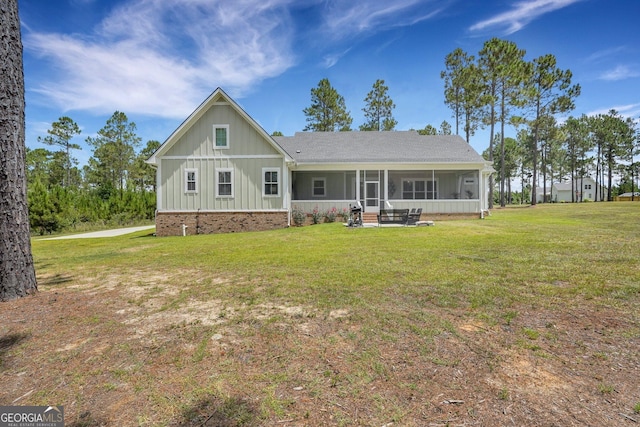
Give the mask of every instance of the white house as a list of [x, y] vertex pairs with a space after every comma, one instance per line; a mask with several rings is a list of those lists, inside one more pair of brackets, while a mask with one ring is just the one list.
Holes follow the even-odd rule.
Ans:
[[[598, 184], [591, 177], [585, 177], [574, 182], [568, 182], [554, 183], [552, 187], [547, 187], [546, 202], [571, 202], [594, 201], [596, 197], [596, 188], [598, 199], [607, 192], [607, 188]], [[538, 187], [537, 192], [537, 203], [543, 202], [543, 188]]]
[[289, 137], [272, 137], [232, 99], [219, 87], [179, 126], [147, 161], [157, 168], [157, 201], [156, 232], [160, 236], [273, 229], [290, 225], [292, 208], [300, 209], [306, 212], [336, 208], [340, 210], [359, 200], [365, 212], [377, 212], [387, 202], [398, 208], [422, 208], [423, 215], [480, 215], [488, 209], [488, 177], [495, 170], [459, 136], [423, 136], [414, 131], [370, 132], [301, 132]]

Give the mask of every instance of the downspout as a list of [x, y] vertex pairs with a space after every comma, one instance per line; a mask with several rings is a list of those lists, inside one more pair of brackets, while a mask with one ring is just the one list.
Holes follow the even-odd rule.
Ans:
[[360, 169], [356, 169], [356, 200], [359, 204], [360, 198], [360, 182], [361, 184], [360, 177]]
[[294, 162], [288, 162], [284, 156], [283, 159], [283, 170], [287, 172], [283, 174], [284, 180], [283, 185], [283, 189], [287, 189], [283, 193], [283, 199], [282, 203], [283, 209], [287, 210], [287, 227], [291, 227], [292, 211], [292, 204], [291, 206], [292, 198], [291, 196], [292, 192], [292, 172], [289, 166], [289, 164]]

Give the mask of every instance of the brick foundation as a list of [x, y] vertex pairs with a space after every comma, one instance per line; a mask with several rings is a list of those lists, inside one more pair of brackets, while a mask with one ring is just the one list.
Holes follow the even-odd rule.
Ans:
[[262, 231], [288, 227], [288, 214], [285, 210], [278, 212], [163, 212], [158, 212], [156, 216], [156, 235], [161, 237], [170, 236], [179, 236], [183, 235], [182, 224], [187, 226], [186, 235], [257, 231]]

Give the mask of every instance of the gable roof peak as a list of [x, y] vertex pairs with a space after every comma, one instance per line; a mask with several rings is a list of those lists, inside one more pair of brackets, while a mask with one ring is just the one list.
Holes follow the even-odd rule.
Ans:
[[260, 125], [257, 121], [256, 121], [232, 98], [220, 87], [217, 87], [177, 128], [151, 156], [145, 163], [153, 165], [157, 165], [157, 158], [168, 151], [187, 131], [191, 126], [199, 120], [221, 97], [240, 115], [279, 152], [288, 160], [292, 160], [288, 154]]

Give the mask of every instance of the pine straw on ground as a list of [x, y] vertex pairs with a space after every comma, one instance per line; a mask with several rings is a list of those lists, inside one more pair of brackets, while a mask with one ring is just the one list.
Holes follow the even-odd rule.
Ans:
[[422, 301], [420, 314], [409, 308], [416, 304], [390, 294], [385, 306], [373, 307], [378, 320], [372, 328], [371, 313], [361, 307], [327, 311], [313, 305], [293, 306], [282, 300], [255, 306], [242, 302], [189, 299], [175, 303], [180, 288], [159, 277], [132, 278], [112, 276], [109, 281], [79, 283], [61, 277], [39, 277], [41, 291], [35, 296], [0, 304], [0, 405], [65, 405], [66, 426], [353, 426], [624, 426], [639, 423], [640, 381], [640, 328], [635, 308], [609, 305], [594, 300], [574, 301], [569, 305], [553, 307], [518, 306], [500, 322], [485, 321], [462, 308], [443, 309]]

